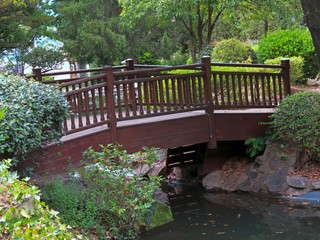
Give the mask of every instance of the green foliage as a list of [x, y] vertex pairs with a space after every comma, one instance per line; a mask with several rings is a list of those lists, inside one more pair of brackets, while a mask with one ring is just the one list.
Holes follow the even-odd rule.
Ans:
[[295, 57], [299, 56], [304, 58], [304, 69], [303, 67], [304, 78], [312, 77], [316, 76], [319, 69], [317, 65], [315, 51], [314, 47], [310, 33], [308, 29], [302, 28], [294, 28], [292, 29], [280, 30], [270, 33], [267, 37], [263, 38], [259, 44], [258, 53], [258, 58], [260, 62], [264, 62], [267, 59], [274, 59], [280, 57]]
[[274, 127], [275, 134], [278, 139], [287, 140], [292, 141], [297, 144], [301, 151], [302, 155], [302, 160], [305, 161], [311, 159], [315, 159], [320, 157], [320, 93], [302, 92], [304, 93], [297, 93], [284, 99], [276, 110], [271, 116]]
[[0, 161], [0, 238], [3, 239], [75, 239], [76, 235], [72, 234], [66, 225], [62, 224], [57, 216], [58, 212], [49, 209], [44, 203], [40, 201], [40, 192], [38, 188], [27, 183], [26, 180], [19, 180], [17, 174], [8, 171], [10, 164], [10, 160]]
[[[3, 124], [1, 121], [3, 119], [6, 109], [7, 108], [3, 107], [0, 109], [0, 128]], [[6, 138], [6, 137], [3, 131], [0, 129], [0, 144], [2, 144], [2, 143]], [[1, 151], [0, 149], [0, 154], [4, 152]], [[1, 108], [1, 104], [0, 106]]]
[[262, 154], [266, 146], [265, 143], [266, 140], [265, 137], [252, 137], [254, 138], [250, 138], [246, 139], [244, 144], [247, 146], [246, 151], [250, 158], [253, 158]]
[[79, 227], [90, 232], [94, 232], [103, 239], [135, 239], [139, 231], [139, 227], [145, 223], [147, 215], [151, 215], [151, 207], [154, 203], [153, 193], [159, 186], [159, 178], [155, 177], [144, 178], [133, 173], [132, 164], [137, 164], [142, 166], [142, 164], [152, 164], [156, 158], [154, 149], [143, 149], [145, 151], [129, 155], [112, 144], [102, 148], [102, 152], [97, 152], [90, 148], [84, 153], [84, 159], [86, 166], [81, 172], [76, 174], [78, 177], [62, 183], [61, 179], [50, 184], [45, 187], [43, 196], [45, 201], [52, 207], [60, 212], [63, 220], [74, 226]]
[[28, 0], [7, 0], [1, 1], [0, 8], [0, 55], [3, 51], [17, 48], [26, 47], [32, 45], [34, 37], [41, 35], [45, 32], [43, 26], [48, 23], [50, 19], [46, 14], [46, 1]]
[[173, 53], [168, 60], [164, 61], [163, 64], [164, 65], [174, 66], [178, 65], [182, 65], [186, 64], [187, 61], [189, 57], [189, 54], [187, 53], [181, 53], [181, 51], [176, 51], [178, 52]]
[[10, 156], [20, 160], [28, 153], [35, 148], [40, 147], [42, 142], [58, 139], [62, 134], [62, 122], [68, 117], [68, 108], [67, 102], [64, 96], [56, 87], [44, 84], [31, 80], [26, 80], [22, 78], [10, 76], [11, 77], [0, 76], [0, 99], [2, 104], [6, 106], [6, 113], [0, 131], [7, 137], [0, 146], [0, 152], [4, 152], [6, 157]]
[[[292, 83], [298, 84], [305, 83], [305, 80], [303, 71], [304, 63], [304, 59], [301, 57], [291, 57], [289, 58], [290, 62], [290, 79]], [[268, 59], [263, 63], [266, 64], [275, 64], [280, 65], [281, 63], [281, 57], [274, 59]]]
[[236, 39], [230, 39], [226, 40], [223, 40], [218, 43], [217, 44], [213, 49], [211, 55], [214, 61], [219, 62], [247, 62], [247, 61], [251, 62], [255, 61], [256, 58], [254, 52], [250, 46], [250, 45], [246, 43]]
[[34, 48], [28, 53], [22, 57], [22, 60], [29, 65], [33, 67], [33, 68], [38, 67], [42, 69], [42, 72], [46, 72], [57, 68], [61, 65], [65, 57], [63, 53], [60, 50], [49, 47], [38, 47]]
[[152, 53], [148, 52], [146, 52], [144, 53], [137, 58], [139, 64], [156, 65], [160, 65], [160, 61], [154, 57]]

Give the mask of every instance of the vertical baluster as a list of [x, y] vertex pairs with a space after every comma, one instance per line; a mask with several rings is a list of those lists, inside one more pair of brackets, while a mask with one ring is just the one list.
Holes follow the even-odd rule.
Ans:
[[192, 93], [193, 103], [193, 107], [197, 107], [199, 105], [197, 97], [196, 84], [196, 79], [193, 75], [192, 77], [191, 80], [192, 85], [191, 83], [192, 87]]
[[278, 99], [277, 88], [276, 81], [277, 77], [276, 76], [272, 76], [272, 84], [273, 90], [274, 100], [274, 104], [275, 106], [278, 105]]
[[145, 99], [147, 110], [147, 114], [150, 114], [151, 113], [150, 106], [150, 96], [149, 92], [150, 94], [149, 90], [150, 92], [150, 86], [149, 88], [150, 83], [151, 82], [148, 81], [144, 82], [144, 91]]
[[245, 104], [243, 103], [242, 90], [242, 84], [241, 79], [242, 81], [242, 76], [240, 73], [238, 76], [237, 74], [238, 82], [238, 89], [239, 95], [238, 93], [239, 99], [239, 104], [241, 105]]
[[271, 76], [269, 75], [265, 76], [267, 77], [267, 89], [268, 95], [267, 93], [268, 97], [268, 105], [271, 106], [272, 106], [272, 101], [271, 86], [271, 78], [270, 80]]
[[100, 120], [101, 122], [105, 120], [104, 111], [104, 105], [103, 94], [103, 90], [102, 88], [98, 88], [98, 92], [99, 104], [100, 116]]
[[176, 79], [178, 78], [173, 78], [171, 79], [172, 85], [172, 94], [173, 100], [174, 110], [178, 110], [177, 99], [176, 84], [178, 80]]
[[253, 74], [250, 74], [249, 77], [250, 86], [251, 100], [251, 105], [255, 105], [255, 96], [254, 91], [253, 78]]
[[191, 107], [192, 99], [191, 101], [191, 96], [190, 81], [191, 81], [190, 77], [186, 77], [184, 80], [185, 85], [184, 90], [185, 88], [185, 99], [187, 106], [188, 109], [192, 108]]
[[76, 94], [78, 103], [77, 109], [78, 117], [78, 127], [83, 127], [82, 114], [82, 108], [83, 110], [82, 103], [82, 94], [80, 93], [78, 93]]
[[166, 106], [167, 112], [170, 112], [171, 111], [171, 107], [170, 104], [171, 106], [170, 91], [170, 87], [169, 85], [170, 79], [165, 79], [165, 83], [166, 99]]
[[203, 105], [206, 105], [206, 102], [205, 101], [203, 87], [202, 87], [204, 84], [204, 77], [200, 76], [202, 77], [197, 76], [198, 87], [199, 101], [203, 107]]
[[138, 94], [138, 103], [140, 115], [143, 115], [144, 113], [143, 105], [142, 92], [142, 83], [140, 82], [138, 82], [138, 87], [137, 85], [138, 89], [138, 92], [137, 90]]
[[91, 92], [92, 105], [92, 109], [93, 123], [97, 123], [98, 122], [97, 119], [97, 114], [96, 101], [95, 92], [96, 94], [96, 89], [92, 89]]
[[225, 75], [225, 81], [226, 89], [227, 101], [227, 105], [229, 105], [230, 107], [231, 103], [231, 92], [230, 85], [229, 76], [231, 75]]
[[267, 77], [263, 74], [262, 76], [261, 74], [261, 81], [262, 95], [262, 103], [265, 107], [266, 105], [266, 98], [265, 83], [265, 77]]
[[232, 101], [233, 99], [232, 103], [235, 105], [238, 105], [237, 100], [237, 95], [236, 90], [237, 92], [236, 88], [235, 75], [231, 75], [232, 87], [232, 99], [233, 97]]
[[121, 81], [118, 81], [116, 85], [115, 83], [116, 91], [117, 101], [118, 113], [118, 117], [121, 118], [123, 117], [122, 110], [122, 104], [121, 89], [121, 85], [118, 83]]
[[261, 103], [260, 98], [260, 94], [259, 79], [259, 75], [256, 74], [254, 75], [255, 79], [255, 86], [257, 97], [257, 103], [260, 107]]
[[160, 102], [160, 112], [163, 113], [164, 111], [164, 97], [163, 82], [165, 80], [159, 80], [157, 81], [159, 85]]
[[178, 101], [180, 108], [180, 110], [184, 109], [183, 93], [182, 84], [182, 80], [181, 78], [177, 78], [178, 96]]
[[90, 113], [89, 100], [88, 91], [85, 91], [84, 94], [84, 103], [85, 101], [84, 107], [86, 119], [86, 125], [90, 125]]
[[125, 111], [126, 117], [130, 116], [129, 102], [128, 91], [128, 84], [122, 84], [123, 88], [124, 103], [125, 107]]
[[223, 106], [225, 105], [224, 92], [223, 81], [223, 77], [224, 75], [220, 73], [219, 72], [220, 84], [221, 98], [221, 105]]
[[213, 84], [214, 90], [213, 88], [214, 92], [213, 90], [215, 97], [214, 95], [215, 101], [215, 105], [219, 105], [219, 96], [218, 92], [217, 79], [217, 74], [214, 74], [213, 77]]
[[248, 75], [246, 74], [242, 75], [244, 76], [244, 87], [245, 101], [245, 105], [247, 105], [248, 107], [249, 103], [248, 88], [248, 83], [247, 79]]
[[282, 85], [282, 77], [283, 79], [282, 75], [279, 75], [278, 78], [279, 92], [279, 102], [283, 100], [283, 96]]

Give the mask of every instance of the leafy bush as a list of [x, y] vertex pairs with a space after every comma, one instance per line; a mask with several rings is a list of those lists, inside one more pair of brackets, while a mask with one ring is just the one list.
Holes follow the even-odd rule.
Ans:
[[58, 212], [49, 209], [44, 203], [40, 201], [40, 192], [38, 188], [32, 185], [28, 185], [26, 181], [22, 181], [18, 180], [18, 176], [14, 173], [7, 171], [10, 166], [10, 161], [8, 160], [0, 162], [0, 238], [3, 239], [75, 239], [76, 236], [68, 229], [66, 225], [62, 224], [57, 216]]
[[[315, 51], [311, 36], [309, 31], [305, 28], [293, 28], [295, 29], [278, 30], [268, 34], [268, 36], [262, 39], [259, 44], [258, 51], [258, 58], [259, 62], [263, 62], [268, 59], [272, 59], [280, 57], [290, 57], [299, 56], [304, 58], [304, 77], [314, 77], [319, 70], [319, 69], [316, 65]], [[310, 70], [310, 66], [315, 66], [311, 72]]]
[[154, 203], [153, 193], [159, 186], [159, 178], [155, 177], [150, 177], [146, 179], [134, 174], [131, 166], [135, 163], [140, 165], [145, 164], [150, 165], [155, 159], [155, 154], [153, 149], [145, 149], [146, 151], [137, 153], [132, 156], [127, 155], [125, 151], [119, 150], [117, 146], [109, 145], [106, 147], [102, 147], [102, 152], [95, 152], [92, 148], [88, 149], [84, 155], [86, 166], [81, 172], [77, 174], [78, 178], [74, 178], [64, 182], [60, 179], [50, 184], [45, 187], [43, 196], [45, 201], [52, 207], [60, 212], [62, 219], [72, 225], [83, 229], [92, 232], [104, 239], [108, 237], [112, 239], [135, 239], [148, 214], [151, 214], [151, 207]]
[[234, 39], [230, 39], [228, 40], [223, 40], [216, 45], [213, 49], [211, 55], [214, 61], [221, 62], [253, 62], [257, 59], [254, 52], [248, 43], [242, 42], [240, 40]]
[[6, 106], [6, 113], [0, 130], [6, 137], [5, 141], [0, 146], [0, 153], [4, 152], [6, 157], [13, 157], [20, 160], [28, 153], [35, 148], [39, 147], [42, 142], [59, 138], [62, 134], [62, 122], [68, 117], [68, 107], [66, 99], [56, 87], [25, 79], [18, 77], [10, 77], [0, 76], [0, 99], [2, 104]]
[[165, 60], [160, 64], [165, 65], [174, 66], [178, 65], [182, 65], [186, 64], [187, 61], [189, 57], [189, 54], [187, 53], [181, 53], [179, 50], [171, 55], [170, 59], [166, 60]]
[[302, 163], [306, 162], [309, 159], [315, 159], [320, 157], [320, 93], [304, 92], [301, 93], [297, 93], [284, 99], [276, 110], [272, 115], [272, 123], [274, 127], [275, 134], [278, 139], [289, 140], [297, 144], [301, 151], [302, 157]]
[[[297, 84], [302, 83], [300, 84], [305, 83], [304, 72], [303, 74], [304, 59], [301, 57], [291, 57], [289, 58], [290, 62], [290, 81]], [[277, 64], [277, 65], [281, 64], [281, 57], [274, 59], [268, 59], [263, 63], [268, 64]]]
[[248, 157], [253, 158], [261, 154], [262, 154], [265, 149], [266, 145], [265, 144], [266, 139], [263, 137], [254, 137], [246, 139], [244, 143], [246, 147], [246, 153], [250, 156]]
[[156, 59], [153, 55], [153, 54], [149, 52], [146, 52], [144, 53], [137, 58], [139, 64], [155, 65], [159, 65], [160, 63], [159, 59]]
[[[6, 109], [5, 107], [1, 107], [1, 104], [0, 106], [0, 127], [4, 124], [3, 123], [1, 120], [3, 119]], [[0, 146], [2, 143], [6, 138], [5, 134], [1, 129], [1, 127], [0, 130]], [[0, 154], [2, 153], [0, 150]]]

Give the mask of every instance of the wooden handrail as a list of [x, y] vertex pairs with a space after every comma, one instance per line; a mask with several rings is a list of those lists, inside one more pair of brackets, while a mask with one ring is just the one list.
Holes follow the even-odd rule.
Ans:
[[[102, 69], [102, 73], [97, 75], [67, 82], [59, 85], [64, 91], [74, 113], [71, 120], [71, 128], [65, 123], [66, 132], [69, 133], [105, 124], [110, 128], [112, 141], [115, 142], [117, 138], [117, 122], [125, 120], [198, 110], [205, 110], [209, 117], [213, 117], [214, 109], [269, 108], [277, 106], [284, 97], [290, 94], [290, 77], [289, 72], [290, 66], [289, 61], [283, 60], [280, 65], [210, 63], [210, 57], [202, 58], [202, 63], [189, 65], [175, 66], [164, 66], [137, 70], [133, 60], [126, 60], [125, 71], [115, 72], [115, 67], [107, 66]], [[229, 67], [250, 67], [280, 69], [280, 72], [261, 71], [257, 72], [223, 71], [212, 70], [212, 66]], [[173, 74], [169, 72], [176, 69], [196, 70], [190, 73]], [[214, 135], [211, 140], [215, 142]]]

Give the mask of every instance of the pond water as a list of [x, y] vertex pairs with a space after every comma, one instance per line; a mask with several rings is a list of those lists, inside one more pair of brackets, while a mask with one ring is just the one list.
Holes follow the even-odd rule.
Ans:
[[287, 240], [291, 239], [316, 240], [320, 239], [320, 210], [318, 202], [312, 202], [294, 201], [277, 197], [273, 197], [266, 195], [257, 195], [245, 193], [236, 193], [206, 192], [199, 186], [195, 186], [176, 184], [167, 184], [162, 188], [167, 194], [171, 208], [172, 218], [170, 222], [152, 229], [142, 236], [142, 240], [212, 240], [217, 239], [256, 240]]

